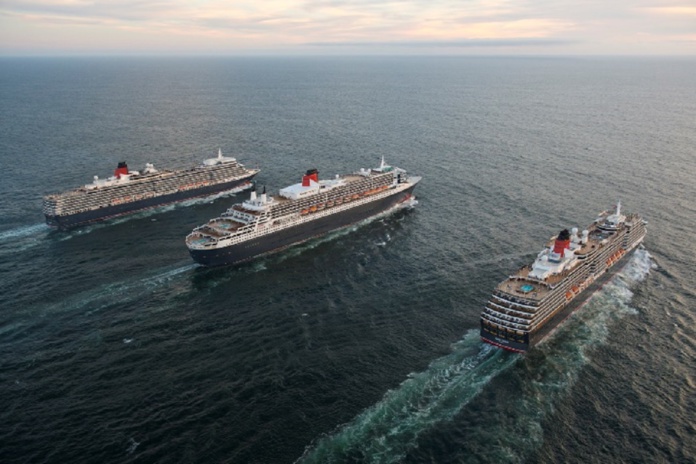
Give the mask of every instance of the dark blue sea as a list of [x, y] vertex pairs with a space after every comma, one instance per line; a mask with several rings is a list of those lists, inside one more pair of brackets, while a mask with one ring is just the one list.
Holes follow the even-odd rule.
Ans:
[[[0, 67], [0, 463], [688, 463], [696, 454], [696, 59], [661, 58], [267, 57], [263, 58], [3, 58]], [[381, 158], [424, 178], [415, 191], [419, 204], [238, 267], [209, 269], [194, 265], [184, 244], [185, 235], [245, 196], [241, 193], [191, 201], [69, 232], [52, 231], [42, 223], [41, 196], [89, 183], [94, 175], [108, 176], [120, 160], [137, 170], [149, 161], [160, 169], [191, 167], [218, 151], [262, 170], [256, 180], [273, 192], [299, 180], [306, 168], [318, 168], [321, 178], [377, 166]], [[618, 200], [650, 221], [644, 248], [545, 343], [524, 356], [482, 345], [478, 337], [479, 313], [495, 285], [520, 266], [530, 263], [550, 236], [567, 227], [583, 227]]]

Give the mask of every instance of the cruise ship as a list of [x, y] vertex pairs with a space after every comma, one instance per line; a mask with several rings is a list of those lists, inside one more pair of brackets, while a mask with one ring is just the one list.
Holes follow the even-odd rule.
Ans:
[[204, 266], [217, 266], [234, 264], [250, 260], [260, 255], [279, 250], [284, 248], [350, 225], [404, 204], [414, 204], [413, 190], [421, 178], [408, 175], [405, 170], [387, 165], [383, 158], [380, 167], [371, 169], [361, 169], [357, 173], [320, 181], [317, 169], [309, 169], [300, 182], [281, 189], [276, 196], [267, 195], [265, 188], [259, 196], [254, 190], [248, 200], [235, 204], [220, 216], [195, 229], [185, 239], [192, 258]]
[[234, 158], [224, 156], [220, 149], [217, 156], [203, 161], [200, 165], [189, 169], [175, 170], [158, 170], [149, 162], [142, 171], [130, 171], [126, 162], [119, 162], [113, 176], [103, 179], [94, 176], [93, 182], [66, 192], [45, 196], [43, 202], [43, 212], [49, 226], [64, 230], [153, 207], [237, 189], [242, 190], [252, 187], [251, 179], [260, 171], [256, 169], [247, 169]]
[[524, 266], [497, 286], [481, 314], [481, 337], [484, 342], [515, 352], [526, 352], [545, 338], [595, 291], [623, 266], [625, 261], [644, 239], [646, 232], [646, 222], [637, 214], [622, 215], [620, 201], [613, 211], [603, 211], [587, 229], [580, 232], [575, 228], [562, 230], [557, 236], [551, 238], [545, 249], [540, 252], [532, 265]]

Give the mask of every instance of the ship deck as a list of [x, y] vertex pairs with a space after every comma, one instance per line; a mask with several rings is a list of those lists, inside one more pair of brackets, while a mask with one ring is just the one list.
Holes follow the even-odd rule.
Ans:
[[[522, 298], [535, 301], [540, 301], [550, 292], [553, 287], [562, 281], [572, 272], [574, 268], [556, 274], [552, 274], [542, 281], [529, 276], [532, 269], [531, 265], [526, 265], [519, 269], [516, 273], [500, 283], [496, 288], [500, 292], [507, 293], [516, 297]], [[579, 255], [588, 255], [599, 246], [601, 241], [609, 236], [598, 230], [594, 223], [588, 228], [589, 234], [587, 243], [583, 244], [575, 253]], [[553, 246], [556, 237], [554, 235], [546, 244], [547, 248]]]
[[519, 298], [535, 301], [539, 301], [544, 298], [544, 296], [550, 292], [550, 288], [544, 283], [540, 282], [535, 279], [530, 279], [526, 276], [520, 276], [518, 272], [518, 275], [512, 276], [502, 282], [497, 286], [496, 290]]
[[222, 218], [218, 218], [204, 225], [200, 232], [217, 238], [221, 238], [227, 236], [235, 231], [240, 228], [242, 224], [236, 221]]

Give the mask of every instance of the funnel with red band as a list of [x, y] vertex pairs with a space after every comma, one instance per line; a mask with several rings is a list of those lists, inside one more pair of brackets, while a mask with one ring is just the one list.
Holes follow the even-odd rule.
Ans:
[[119, 162], [117, 167], [114, 172], [114, 176], [119, 179], [121, 175], [125, 175], [129, 174], [128, 168], [126, 163], [125, 161], [123, 162]]
[[317, 183], [319, 182], [318, 177], [318, 170], [316, 169], [309, 169], [303, 177], [302, 182], [302, 186], [305, 187], [309, 187], [310, 185], [310, 180], [312, 180]]
[[570, 248], [570, 233], [566, 228], [560, 232], [555, 241], [553, 251], [555, 253], [562, 255], [564, 254], [564, 250]]

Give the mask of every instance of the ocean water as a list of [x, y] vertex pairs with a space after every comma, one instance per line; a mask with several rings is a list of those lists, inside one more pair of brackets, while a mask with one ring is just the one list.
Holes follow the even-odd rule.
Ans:
[[[616, 58], [267, 58], [39, 58], [0, 59], [0, 462], [450, 463], [693, 462], [696, 455], [696, 233], [696, 59]], [[297, 181], [305, 169], [317, 167], [323, 177], [378, 165], [381, 157], [424, 178], [415, 191], [419, 204], [238, 267], [206, 269], [193, 264], [182, 241], [187, 233], [245, 195], [224, 195], [167, 207], [68, 232], [51, 231], [42, 223], [41, 197], [109, 174], [122, 159], [136, 170], [148, 161], [161, 168], [190, 166], [218, 150], [260, 169], [258, 181], [272, 192]], [[477, 336], [479, 312], [495, 285], [517, 267], [530, 262], [549, 237], [565, 227], [582, 227], [620, 198], [625, 210], [640, 212], [649, 222], [645, 247], [546, 342], [523, 357], [482, 345]]]

